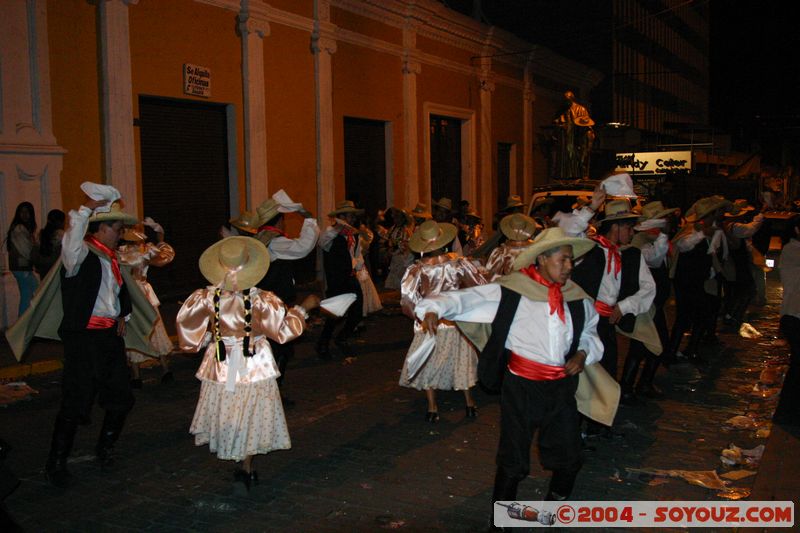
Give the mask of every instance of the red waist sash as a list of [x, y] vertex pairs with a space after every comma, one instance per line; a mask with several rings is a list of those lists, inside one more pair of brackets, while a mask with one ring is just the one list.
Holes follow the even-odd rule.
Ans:
[[107, 317], [101, 317], [92, 315], [85, 329], [106, 329], [111, 328], [116, 326], [116, 319]]
[[558, 380], [567, 377], [563, 366], [556, 366], [543, 364], [523, 357], [511, 351], [508, 366], [510, 371], [517, 375], [531, 380], [542, 381]]
[[613, 312], [614, 306], [611, 306], [606, 303], [599, 300], [596, 300], [594, 305], [596, 310], [600, 316], [606, 317], [610, 317]]

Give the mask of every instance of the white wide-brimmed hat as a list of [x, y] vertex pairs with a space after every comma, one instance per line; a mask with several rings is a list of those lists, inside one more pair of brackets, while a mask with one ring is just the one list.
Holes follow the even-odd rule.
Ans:
[[212, 285], [231, 291], [242, 291], [254, 286], [264, 277], [270, 267], [270, 255], [265, 245], [255, 238], [244, 236], [232, 236], [218, 241], [204, 251], [199, 260], [199, 267], [202, 274]]
[[229, 220], [229, 223], [237, 229], [249, 234], [256, 234], [260, 225], [258, 215], [249, 211], [244, 211], [236, 217]]
[[509, 240], [516, 241], [524, 241], [530, 239], [536, 232], [538, 225], [534, 219], [520, 213], [515, 213], [502, 218], [499, 225], [501, 231]]
[[364, 209], [356, 208], [354, 202], [349, 200], [345, 200], [337, 204], [336, 209], [330, 212], [328, 216], [334, 217], [341, 214], [348, 213], [353, 213], [359, 215], [364, 213]]
[[595, 246], [595, 242], [589, 239], [578, 237], [570, 237], [559, 227], [552, 227], [544, 230], [536, 236], [532, 244], [523, 250], [515, 260], [513, 264], [513, 269], [518, 270], [525, 268], [535, 261], [538, 256], [546, 251], [564, 246], [572, 246], [573, 260], [579, 258], [585, 254]]
[[636, 221], [640, 218], [640, 215], [632, 210], [630, 201], [626, 199], [611, 200], [605, 204], [604, 213], [604, 217], [599, 222], [600, 224], [619, 221], [629, 219]]

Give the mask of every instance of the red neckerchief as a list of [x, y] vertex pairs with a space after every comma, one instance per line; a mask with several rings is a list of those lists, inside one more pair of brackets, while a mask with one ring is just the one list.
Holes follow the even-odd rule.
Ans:
[[112, 271], [115, 278], [119, 286], [121, 286], [123, 282], [117, 257], [115, 252], [102, 243], [92, 235], [86, 235], [85, 240], [101, 252], [111, 261]]
[[608, 250], [609, 254], [607, 266], [607, 273], [611, 273], [612, 263], [614, 264], [614, 275], [616, 279], [621, 271], [621, 258], [618, 246], [613, 244], [606, 238], [600, 235], [595, 235], [592, 239]]
[[534, 266], [530, 266], [520, 270], [525, 274], [535, 281], [543, 285], [548, 288], [548, 296], [549, 310], [551, 315], [556, 312], [563, 323], [566, 323], [564, 305], [564, 300], [562, 290], [563, 285], [558, 283], [549, 281], [544, 278]]
[[348, 248], [352, 253], [354, 251], [355, 241], [355, 233], [350, 226], [343, 226], [341, 230], [340, 229], [340, 234], [344, 236], [347, 240]]
[[267, 225], [263, 225], [258, 228], [258, 232], [265, 231], [272, 232], [284, 237], [288, 238], [288, 236], [285, 232], [278, 228], [273, 226]]

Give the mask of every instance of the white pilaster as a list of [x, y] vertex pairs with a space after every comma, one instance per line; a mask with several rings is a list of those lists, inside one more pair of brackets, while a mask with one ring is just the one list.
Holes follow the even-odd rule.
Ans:
[[334, 37], [335, 25], [330, 23], [330, 0], [314, 0], [314, 28], [311, 41], [311, 48], [314, 55], [317, 153], [317, 202], [318, 216], [323, 224], [327, 215], [335, 206], [334, 155], [333, 109], [332, 57], [337, 48], [336, 41]]
[[100, 27], [101, 82], [102, 80], [103, 122], [104, 181], [120, 190], [127, 212], [138, 213], [138, 194], [133, 123], [133, 101], [128, 10], [130, 5], [138, 4], [138, 0], [101, 0], [97, 2]]
[[532, 192], [533, 182], [533, 105], [535, 98], [532, 68], [532, 63], [528, 61], [525, 68], [524, 73], [523, 104], [523, 190], [519, 192], [526, 203]]
[[494, 151], [492, 139], [492, 93], [495, 87], [491, 70], [491, 59], [483, 56], [480, 60], [480, 117], [480, 140], [479, 144], [481, 157], [478, 189], [481, 203], [476, 207], [485, 220], [490, 220], [495, 210], [495, 203], [492, 198], [497, 194], [492, 189], [492, 159]]
[[267, 156], [265, 87], [263, 53], [263, 38], [269, 35], [270, 29], [268, 22], [263, 18], [255, 16], [248, 8], [248, 0], [243, 0], [239, 18], [239, 30], [242, 42], [242, 75], [243, 81], [245, 176], [247, 196], [246, 203], [248, 209], [253, 209], [269, 197]]
[[403, 42], [404, 48], [402, 69], [403, 73], [403, 114], [404, 148], [405, 188], [404, 194], [405, 206], [412, 208], [419, 200], [419, 169], [418, 136], [417, 76], [421, 71], [421, 63], [416, 56], [416, 33], [414, 27], [409, 23], [403, 28]]

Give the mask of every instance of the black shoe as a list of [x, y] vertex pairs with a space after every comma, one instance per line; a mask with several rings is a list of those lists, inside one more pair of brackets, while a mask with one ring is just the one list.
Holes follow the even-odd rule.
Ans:
[[337, 339], [333, 342], [339, 349], [345, 357], [350, 356], [352, 352], [352, 348], [349, 342], [345, 339]]
[[316, 349], [317, 354], [320, 359], [325, 360], [329, 360], [332, 358], [328, 344], [317, 344]]
[[234, 482], [233, 491], [235, 495], [240, 496], [245, 496], [249, 494], [251, 483], [251, 474], [247, 472], [242, 469], [238, 469], [234, 471]]
[[143, 382], [141, 378], [135, 378], [137, 379], [132, 379], [130, 380], [130, 384], [131, 388], [136, 389], [142, 389], [143, 387]]
[[652, 384], [651, 384], [637, 388], [637, 394], [646, 398], [651, 399], [660, 399], [664, 397], [664, 393], [659, 388]]
[[69, 487], [72, 482], [72, 475], [68, 470], [65, 463], [51, 463], [49, 462], [45, 469], [45, 475], [48, 481], [55, 487], [63, 489]]
[[636, 396], [633, 392], [626, 393], [622, 393], [619, 404], [626, 406], [637, 406], [641, 404], [640, 400]]
[[432, 411], [428, 411], [426, 415], [426, 420], [431, 423], [437, 423], [439, 420], [439, 416], [438, 412]]
[[258, 486], [259, 484], [259, 479], [257, 471], [254, 470], [250, 472], [250, 482], [251, 486]]
[[173, 383], [175, 380], [174, 376], [172, 372], [173, 371], [168, 371], [162, 375], [161, 379], [161, 383], [164, 384]]
[[477, 410], [476, 406], [466, 406], [465, 409], [467, 418], [474, 419], [477, 417]]

